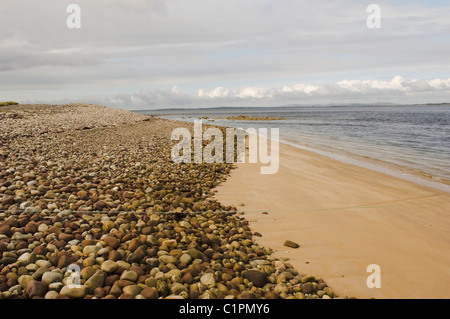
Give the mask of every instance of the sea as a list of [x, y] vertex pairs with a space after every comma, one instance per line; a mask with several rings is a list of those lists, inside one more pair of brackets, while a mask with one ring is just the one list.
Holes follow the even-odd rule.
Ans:
[[[401, 105], [349, 106], [303, 106], [281, 107], [236, 107], [197, 109], [175, 109], [136, 111], [142, 114], [155, 115], [166, 119], [192, 122], [202, 117], [208, 117], [202, 123], [243, 129], [252, 128], [279, 128], [280, 141], [296, 147], [312, 151], [350, 164], [368, 168], [415, 182], [450, 193], [450, 105]], [[281, 117], [283, 120], [255, 121], [238, 121], [219, 118], [238, 116], [238, 115], [264, 117]]]

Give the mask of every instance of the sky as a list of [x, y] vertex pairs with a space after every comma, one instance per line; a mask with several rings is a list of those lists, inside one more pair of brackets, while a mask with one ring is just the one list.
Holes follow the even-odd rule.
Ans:
[[[431, 103], [450, 102], [450, 1], [362, 0], [226, 0], [69, 0], [0, 0], [0, 101], [17, 101], [21, 103], [46, 103], [53, 104], [83, 102], [134, 110], [147, 109], [231, 106], [268, 106], [364, 103]], [[80, 28], [69, 28], [66, 22], [74, 17], [66, 8], [71, 4], [78, 4], [80, 9]], [[375, 3], [380, 9], [380, 28], [369, 28], [367, 22], [374, 17], [366, 8]]]

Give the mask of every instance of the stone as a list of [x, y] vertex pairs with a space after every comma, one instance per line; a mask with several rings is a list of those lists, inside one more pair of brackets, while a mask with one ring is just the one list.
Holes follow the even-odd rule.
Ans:
[[103, 232], [107, 234], [114, 228], [116, 228], [116, 223], [112, 221], [108, 220], [106, 221], [104, 221], [103, 224], [102, 228]]
[[134, 271], [128, 270], [130, 271], [124, 271], [121, 276], [120, 279], [123, 280], [128, 280], [133, 282], [137, 280], [138, 276], [136, 272]]
[[251, 282], [252, 282], [254, 286], [261, 288], [266, 284], [269, 280], [266, 274], [256, 270], [248, 270], [250, 271], [246, 271], [243, 275], [243, 277], [247, 279]]
[[23, 275], [18, 278], [18, 284], [25, 290], [27, 290], [28, 285], [30, 281], [34, 280], [34, 278], [30, 275]]
[[83, 285], [79, 287], [73, 287], [65, 286], [61, 289], [60, 294], [66, 296], [70, 298], [80, 299], [85, 297], [87, 294], [87, 287], [84, 285]]
[[201, 284], [202, 284], [209, 288], [213, 288], [214, 287], [216, 283], [214, 278], [214, 274], [210, 273], [207, 273], [202, 276], [201, 276], [200, 280]]
[[40, 268], [50, 268], [52, 266], [51, 262], [47, 260], [40, 259], [35, 262], [35, 264]]
[[100, 270], [98, 270], [85, 282], [85, 286], [87, 287], [87, 293], [92, 294], [96, 288], [104, 286], [103, 285], [106, 277], [104, 271]]
[[6, 235], [7, 237], [11, 237], [12, 233], [10, 225], [1, 225], [0, 228], [0, 234]]
[[118, 248], [120, 244], [120, 240], [113, 236], [108, 236], [103, 239], [107, 245], [114, 249], [114, 250]]
[[101, 269], [106, 272], [109, 273], [111, 273], [115, 271], [118, 267], [117, 263], [111, 260], [106, 260], [108, 261], [103, 262], [101, 266]]
[[101, 248], [99, 246], [95, 245], [88, 245], [83, 248], [83, 254], [92, 254], [96, 255], [97, 253]]
[[24, 228], [24, 232], [27, 233], [31, 233], [33, 234], [37, 232], [38, 230], [38, 224], [34, 222], [29, 222]]
[[192, 259], [192, 257], [191, 256], [187, 254], [184, 254], [179, 257], [180, 262], [186, 265], [189, 265], [191, 263]]
[[173, 264], [177, 264], [178, 261], [177, 260], [175, 257], [168, 255], [163, 255], [159, 257], [159, 261], [164, 263], [165, 264], [169, 264], [169, 263]]
[[186, 287], [180, 283], [174, 283], [170, 288], [171, 293], [174, 295], [179, 295], [183, 292], [189, 293]]
[[47, 272], [43, 273], [41, 281], [46, 284], [49, 285], [49, 284], [57, 282], [61, 282], [63, 278], [63, 276], [61, 273], [54, 271], [49, 271]]
[[143, 289], [143, 288], [138, 285], [130, 285], [128, 286], [127, 286], [122, 289], [123, 293], [127, 294], [133, 297], [133, 298], [140, 294]]
[[182, 278], [182, 282], [184, 283], [191, 284], [194, 282], [194, 279], [191, 273], [187, 272], [189, 273], [185, 273]]
[[48, 289], [46, 284], [42, 282], [34, 280], [30, 280], [32, 281], [29, 281], [27, 286], [26, 293], [29, 298], [38, 297], [44, 297]]
[[68, 255], [64, 254], [66, 255], [63, 255], [58, 259], [57, 268], [63, 269], [71, 264], [73, 260], [72, 261], [72, 256]]
[[158, 299], [159, 297], [158, 291], [154, 288], [153, 287], [150, 287], [143, 289], [140, 293], [144, 298], [149, 299]]
[[17, 260], [17, 258], [11, 257], [2, 257], [4, 258], [0, 259], [0, 265], [9, 265], [15, 263]]
[[47, 232], [49, 228], [47, 224], [41, 223], [38, 228], [38, 232], [42, 232], [43, 233]]
[[305, 283], [301, 285], [301, 292], [303, 292], [305, 294], [310, 294], [315, 292], [315, 288], [313, 283], [307, 282], [309, 283]]
[[58, 235], [58, 239], [64, 241], [64, 242], [68, 242], [74, 239], [74, 235], [72, 234], [65, 233], [61, 233]]
[[274, 289], [274, 292], [279, 293], [277, 294], [288, 293], [289, 291], [289, 289], [286, 284], [282, 283], [280, 283], [276, 285]]
[[300, 247], [300, 245], [292, 241], [288, 240], [287, 239], [284, 243], [284, 246], [296, 249]]
[[95, 268], [91, 267], [86, 267], [82, 269], [81, 270], [80, 274], [83, 279], [87, 280], [96, 273], [97, 270]]
[[47, 299], [54, 299], [60, 294], [56, 291], [51, 290], [47, 292], [44, 298]]

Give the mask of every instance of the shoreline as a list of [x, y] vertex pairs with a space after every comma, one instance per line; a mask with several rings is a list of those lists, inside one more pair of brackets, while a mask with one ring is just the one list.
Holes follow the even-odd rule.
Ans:
[[[310, 151], [330, 158], [334, 160], [372, 170], [412, 182], [441, 191], [450, 193], [450, 180], [435, 176], [422, 170], [371, 157], [359, 155], [349, 150], [336, 149], [329, 146], [305, 144], [292, 139], [280, 137], [279, 142], [301, 149]], [[164, 118], [164, 115], [152, 115], [164, 120], [184, 122], [187, 123], [193, 123], [193, 120], [179, 119], [170, 119]], [[225, 128], [234, 126], [228, 126], [223, 123], [219, 124], [206, 120], [205, 125], [211, 125]]]
[[[280, 142], [280, 171], [274, 175], [260, 175], [258, 164], [238, 164], [225, 183], [217, 187], [216, 199], [224, 205], [244, 203], [245, 207], [239, 208], [250, 222], [252, 230], [263, 234], [257, 241], [263, 246], [275, 249], [277, 256], [290, 258], [290, 263], [301, 272], [319, 275], [341, 296], [345, 295], [360, 298], [446, 298], [450, 296], [445, 287], [450, 283], [450, 257], [442, 256], [442, 252], [450, 250], [450, 235], [447, 230], [450, 226], [450, 194], [376, 171], [335, 160], [329, 157]], [[366, 285], [368, 274], [366, 270], [369, 264], [380, 264], [382, 274], [382, 289], [368, 289]], [[285, 239], [300, 243], [301, 247], [295, 251], [282, 245]]]

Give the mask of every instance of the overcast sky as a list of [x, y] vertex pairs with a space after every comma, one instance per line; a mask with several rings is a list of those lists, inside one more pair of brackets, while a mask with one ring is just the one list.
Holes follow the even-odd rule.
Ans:
[[[450, 1], [426, 0], [421, 1], [307, 0], [125, 0], [0, 0], [0, 100], [16, 100], [23, 103], [30, 102], [61, 103], [79, 101], [129, 109], [151, 109], [171, 107], [243, 106], [273, 106], [293, 104], [364, 103], [417, 103], [450, 101]], [[66, 7], [73, 2], [81, 7], [81, 29], [68, 29]], [[367, 28], [367, 8], [373, 2], [381, 7], [381, 29]]]

